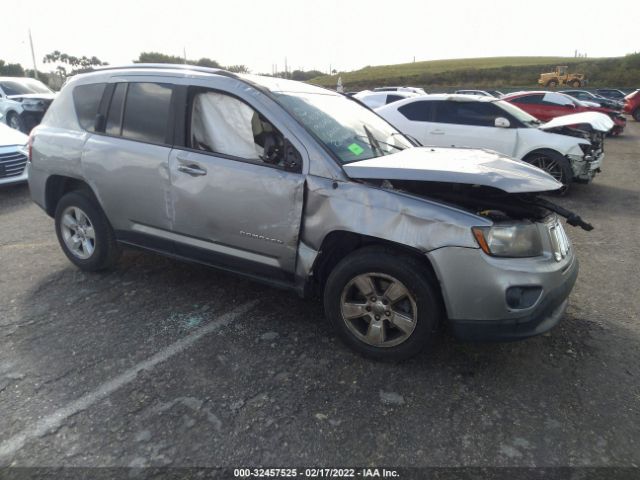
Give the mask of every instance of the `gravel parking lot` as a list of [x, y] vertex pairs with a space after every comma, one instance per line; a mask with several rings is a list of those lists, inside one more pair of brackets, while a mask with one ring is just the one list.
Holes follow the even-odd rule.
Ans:
[[3, 188], [0, 198], [0, 465], [39, 466], [462, 466], [632, 466], [640, 464], [640, 268], [640, 124], [631, 120], [623, 137], [607, 139], [604, 172], [590, 185], [576, 185], [562, 203], [596, 226], [592, 233], [569, 227], [568, 231], [581, 262], [581, 271], [565, 321], [549, 334], [513, 344], [463, 344], [444, 332], [435, 348], [403, 364], [380, 363], [360, 358], [341, 344], [324, 323], [321, 304], [206, 268], [136, 251], [127, 251], [114, 272], [85, 275], [71, 265], [58, 247], [51, 219], [30, 201], [27, 187]]

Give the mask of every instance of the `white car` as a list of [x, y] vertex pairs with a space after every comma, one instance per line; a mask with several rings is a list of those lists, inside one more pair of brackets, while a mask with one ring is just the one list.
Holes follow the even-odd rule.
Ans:
[[[603, 148], [604, 134], [614, 125], [607, 116], [596, 112], [563, 116], [543, 125], [537, 119], [510, 103], [492, 97], [448, 94], [434, 94], [403, 100], [378, 108], [376, 112], [405, 134], [412, 136], [424, 145], [435, 146], [483, 148], [493, 150], [532, 164], [548, 172], [565, 185], [565, 192], [572, 181], [585, 183], [590, 181], [599, 170], [604, 157]], [[576, 125], [585, 127], [587, 131], [575, 127]]]
[[12, 184], [27, 181], [27, 172], [26, 168], [27, 160], [27, 151], [26, 153], [28, 139], [27, 135], [0, 123], [0, 185]]
[[404, 99], [419, 96], [419, 94], [411, 92], [389, 91], [374, 91], [364, 90], [366, 91], [358, 92], [352, 96], [357, 99], [372, 109]]
[[15, 129], [27, 133], [35, 126], [39, 124], [44, 114], [55, 97], [55, 93], [40, 81], [31, 78], [11, 77], [0, 77], [0, 120]]
[[419, 87], [397, 86], [389, 86], [385, 87], [380, 87], [374, 88], [374, 91], [379, 92], [387, 91], [387, 92], [391, 91], [400, 92], [407, 92], [419, 94], [423, 95], [427, 93], [423, 88]]
[[495, 96], [486, 91], [482, 90], [458, 90], [454, 92], [456, 94], [475, 95], [482, 96], [493, 97]]

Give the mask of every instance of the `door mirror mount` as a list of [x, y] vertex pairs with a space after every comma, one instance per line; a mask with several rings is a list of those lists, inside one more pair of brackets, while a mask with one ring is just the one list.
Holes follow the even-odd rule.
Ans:
[[292, 145], [288, 139], [285, 139], [284, 146], [284, 166], [285, 170], [296, 173], [302, 173], [302, 158], [300, 154], [296, 148]]
[[510, 126], [510, 122], [507, 118], [501, 117], [497, 117], [494, 122], [495, 127], [502, 128], [509, 128]]

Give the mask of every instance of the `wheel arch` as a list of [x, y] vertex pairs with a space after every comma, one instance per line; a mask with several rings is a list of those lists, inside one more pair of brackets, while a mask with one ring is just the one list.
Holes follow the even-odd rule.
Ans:
[[54, 217], [57, 205], [61, 198], [66, 194], [73, 191], [82, 191], [87, 193], [97, 200], [97, 197], [88, 183], [84, 180], [72, 177], [59, 175], [53, 175], [48, 177], [45, 186], [45, 211], [50, 217]]
[[546, 152], [552, 152], [561, 156], [565, 157], [567, 153], [564, 153], [554, 148], [551, 148], [547, 146], [538, 146], [531, 148], [525, 153], [521, 155], [521, 159], [526, 162], [527, 157], [529, 157], [535, 154]]
[[432, 282], [442, 299], [442, 287], [433, 265], [425, 252], [413, 247], [388, 240], [343, 230], [335, 230], [330, 232], [325, 236], [311, 269], [310, 293], [321, 294], [328, 277], [335, 266], [348, 255], [363, 248], [376, 248], [398, 254], [403, 254], [411, 257], [418, 261], [425, 269], [427, 279]]
[[20, 114], [17, 110], [13, 108], [9, 108], [4, 115], [5, 124], [9, 125], [8, 124], [9, 118], [14, 114], [19, 116]]

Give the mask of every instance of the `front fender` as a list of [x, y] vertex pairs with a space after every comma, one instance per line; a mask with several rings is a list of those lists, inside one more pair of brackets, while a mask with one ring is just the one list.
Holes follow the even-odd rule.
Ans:
[[326, 236], [333, 231], [343, 231], [380, 239], [410, 247], [425, 252], [447, 246], [478, 248], [471, 232], [471, 227], [478, 225], [491, 225], [490, 221], [465, 211], [436, 202], [395, 191], [376, 187], [368, 184], [349, 181], [345, 182], [338, 182], [325, 178], [308, 176], [306, 197], [301, 238], [302, 242], [314, 250], [319, 250]]

